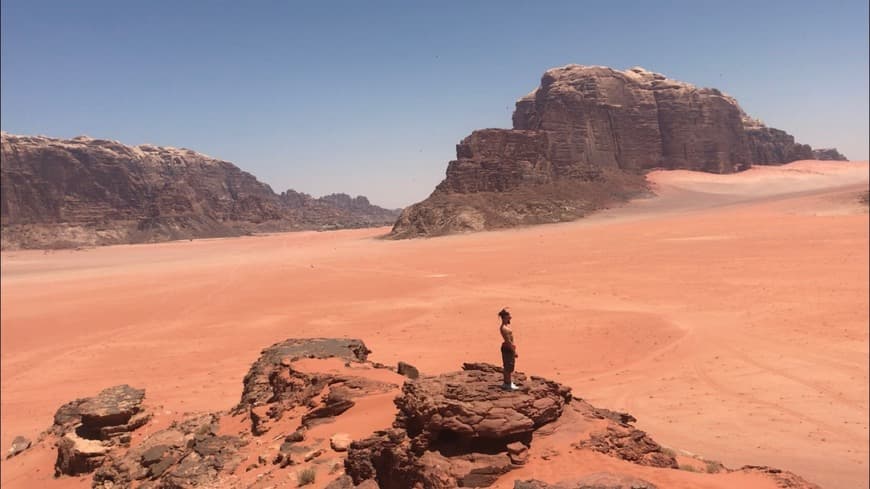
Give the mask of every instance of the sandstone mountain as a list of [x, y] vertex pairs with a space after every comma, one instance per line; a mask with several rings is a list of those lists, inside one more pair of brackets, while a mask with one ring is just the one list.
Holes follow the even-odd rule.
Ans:
[[2, 197], [0, 204], [3, 231], [2, 248], [43, 248], [158, 241], [203, 237], [235, 236], [252, 232], [304, 229], [323, 229], [385, 225], [393, 222], [398, 212], [371, 205], [365, 197], [352, 198], [343, 194], [335, 194], [318, 199], [290, 190], [278, 195], [268, 186], [229, 162], [218, 160], [190, 150], [144, 145], [132, 147], [113, 141], [80, 137], [69, 140], [11, 135], [2, 133]]
[[846, 159], [834, 149], [816, 150], [795, 142], [793, 137], [781, 130], [770, 128], [745, 114], [734, 99], [715, 89], [696, 87], [637, 67], [622, 72], [605, 67], [572, 65], [547, 70], [539, 88], [517, 101], [513, 119], [513, 129], [487, 129], [475, 131], [457, 145], [457, 159], [449, 163], [445, 178], [427, 199], [404, 210], [390, 235], [399, 239], [576, 219], [593, 210], [628, 198], [645, 190], [643, 171], [655, 168], [686, 169], [727, 174], [749, 168], [753, 164], [780, 164], [802, 159]]

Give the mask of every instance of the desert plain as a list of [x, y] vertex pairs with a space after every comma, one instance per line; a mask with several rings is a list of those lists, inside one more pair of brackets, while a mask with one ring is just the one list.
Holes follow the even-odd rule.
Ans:
[[[1, 447], [8, 447], [17, 434], [36, 439], [61, 404], [123, 382], [146, 390], [147, 400], [169, 414], [227, 409], [239, 401], [243, 377], [262, 349], [287, 337], [360, 337], [373, 352], [369, 359], [389, 365], [404, 360], [429, 375], [454, 370], [467, 361], [499, 363], [498, 309], [511, 308], [518, 347], [517, 370], [554, 379], [572, 387], [575, 395], [603, 408], [632, 413], [638, 425], [665, 446], [737, 467], [745, 464], [768, 465], [791, 471], [828, 489], [868, 487], [868, 476], [868, 207], [858, 199], [868, 188], [868, 162], [799, 162], [776, 167], [757, 167], [739, 174], [717, 175], [683, 171], [655, 171], [649, 175], [655, 195], [574, 222], [439, 238], [398, 241], [380, 239], [389, 228], [297, 233], [60, 251], [2, 252]], [[89, 487], [88, 477], [52, 479], [50, 459], [39, 474], [18, 457], [2, 462], [2, 487]], [[391, 398], [384, 396], [354, 408], [347, 429], [361, 436], [390, 422]], [[532, 463], [504, 479], [535, 477], [552, 480], [582, 469], [573, 464], [538, 466]]]

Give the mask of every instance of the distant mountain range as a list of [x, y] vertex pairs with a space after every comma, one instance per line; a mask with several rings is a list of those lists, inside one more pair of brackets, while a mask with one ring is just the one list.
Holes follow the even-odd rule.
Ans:
[[457, 145], [457, 158], [447, 165], [446, 176], [428, 198], [401, 211], [372, 206], [366, 198], [335, 194], [316, 199], [290, 189], [280, 194], [232, 164], [188, 150], [148, 145], [128, 146], [112, 141], [80, 137], [69, 140], [2, 134], [2, 248], [54, 248], [239, 235], [258, 232], [393, 225], [390, 238], [411, 238], [572, 220], [648, 191], [643, 172], [654, 168], [683, 169], [719, 173], [738, 172], [756, 164], [781, 164], [803, 159], [846, 160], [836, 149], [816, 149], [796, 142], [792, 136], [748, 116], [733, 98], [714, 88], [700, 88], [638, 67], [623, 71], [601, 66], [569, 65], [545, 71], [540, 87], [516, 102], [512, 129], [477, 129]]
[[277, 194], [267, 185], [230, 163], [189, 150], [148, 145], [128, 146], [115, 141], [79, 137], [67, 140], [36, 136], [20, 136], [2, 133], [0, 212], [3, 249], [24, 248], [62, 248], [110, 244], [151, 242], [206, 237], [238, 236], [255, 232], [351, 228], [388, 225], [393, 223], [400, 211], [373, 206], [365, 197], [334, 194], [318, 198], [291, 190]]

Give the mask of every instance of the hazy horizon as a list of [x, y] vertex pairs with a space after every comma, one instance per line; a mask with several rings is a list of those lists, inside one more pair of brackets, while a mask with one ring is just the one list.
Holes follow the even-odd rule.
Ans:
[[14, 134], [113, 139], [129, 145], [150, 144], [188, 148], [233, 163], [279, 192], [290, 189], [318, 196], [334, 193], [366, 196], [372, 203], [389, 208], [403, 207], [426, 198], [442, 178], [458, 142], [475, 128], [510, 127], [515, 100], [536, 88], [545, 69], [572, 63], [608, 66], [623, 70], [637, 65], [698, 86], [717, 88], [734, 97], [748, 114], [816, 148], [835, 147], [852, 160], [868, 160], [868, 4], [855, 1], [832, 5], [804, 2], [734, 2], [725, 9], [688, 2], [670, 2], [663, 6], [621, 1], [607, 6], [567, 3], [527, 4], [498, 2], [412, 6], [383, 2], [367, 4], [331, 2], [326, 6], [278, 3], [250, 5], [155, 2], [135, 5], [91, 0], [81, 3], [2, 1], [2, 130]]

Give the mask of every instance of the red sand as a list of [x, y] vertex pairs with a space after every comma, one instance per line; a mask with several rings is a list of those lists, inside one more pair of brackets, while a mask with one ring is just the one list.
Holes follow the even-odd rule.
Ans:
[[[1, 447], [7, 448], [16, 434], [35, 438], [61, 404], [122, 382], [147, 389], [147, 401], [172, 412], [227, 409], [239, 401], [242, 378], [262, 348], [289, 337], [342, 336], [362, 338], [374, 352], [370, 359], [389, 364], [404, 359], [427, 374], [457, 369], [463, 361], [499, 361], [496, 311], [511, 306], [519, 349], [518, 370], [563, 381], [596, 406], [631, 412], [658, 443], [737, 467], [743, 464], [769, 465], [793, 471], [830, 489], [868, 486], [868, 212], [854, 200], [867, 187], [868, 163], [803, 162], [726, 176], [679, 172], [653, 172], [660, 195], [572, 223], [425, 240], [387, 241], [375, 239], [389, 229], [304, 233], [53, 252], [27, 251], [2, 253]], [[21, 456], [2, 463], [2, 487], [16, 482]], [[45, 454], [41, 469], [51, 472], [52, 454]]]

